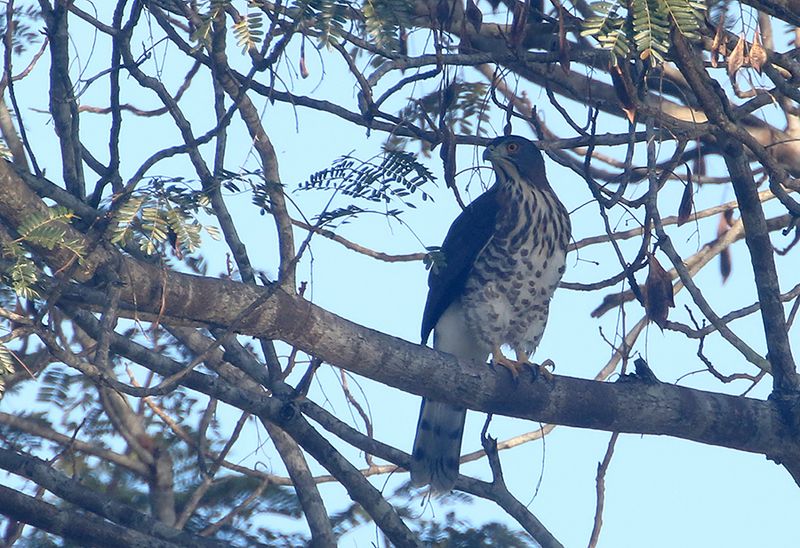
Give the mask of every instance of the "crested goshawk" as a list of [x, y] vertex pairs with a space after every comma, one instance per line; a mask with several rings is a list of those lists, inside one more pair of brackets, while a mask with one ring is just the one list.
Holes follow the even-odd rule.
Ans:
[[[566, 251], [572, 233], [568, 212], [553, 191], [546, 177], [543, 157], [532, 141], [516, 136], [505, 136], [490, 141], [482, 157], [490, 161], [496, 176], [495, 184], [465, 208], [452, 224], [441, 247], [442, 264], [435, 264], [429, 275], [429, 291], [422, 321], [422, 343], [426, 343], [430, 333], [434, 331], [434, 348], [454, 355], [460, 360], [485, 361], [490, 353], [494, 364], [509, 368], [515, 377], [537, 347], [544, 332], [551, 298], [564, 272]], [[446, 403], [423, 399], [412, 453], [411, 480], [414, 486], [430, 485], [434, 493], [452, 490], [457, 477], [466, 409]], [[506, 344], [516, 352], [516, 360], [505, 357], [499, 349]]]

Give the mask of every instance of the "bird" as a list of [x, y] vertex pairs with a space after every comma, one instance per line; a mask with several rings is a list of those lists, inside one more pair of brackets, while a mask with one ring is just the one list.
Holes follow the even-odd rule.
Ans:
[[[533, 142], [521, 136], [510, 135], [492, 139], [485, 148], [482, 158], [491, 162], [496, 182], [464, 209], [451, 225], [429, 274], [429, 289], [423, 314], [421, 330], [422, 345], [426, 345], [432, 331], [434, 349], [454, 355], [461, 361], [478, 361], [485, 364], [491, 354], [491, 364], [507, 368], [516, 379], [541, 341], [547, 320], [550, 302], [565, 270], [567, 246], [571, 237], [571, 225], [568, 212], [547, 181], [543, 156]], [[410, 469], [412, 487], [428, 486], [431, 492], [439, 494], [451, 492], [457, 480], [466, 409], [452, 404], [423, 398], [414, 441]], [[515, 360], [505, 356], [500, 349], [504, 344], [515, 351]]]

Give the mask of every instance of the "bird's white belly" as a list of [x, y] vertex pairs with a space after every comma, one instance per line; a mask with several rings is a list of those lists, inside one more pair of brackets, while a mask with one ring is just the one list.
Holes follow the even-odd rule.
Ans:
[[464, 311], [470, 327], [482, 341], [491, 346], [508, 345], [515, 349], [532, 353], [539, 344], [546, 324], [550, 300], [564, 272], [565, 251], [557, 248], [551, 256], [546, 257], [543, 251], [530, 253], [512, 255], [512, 259], [506, 261], [507, 268], [501, 268], [502, 275], [484, 283], [476, 279], [468, 281], [464, 299]]

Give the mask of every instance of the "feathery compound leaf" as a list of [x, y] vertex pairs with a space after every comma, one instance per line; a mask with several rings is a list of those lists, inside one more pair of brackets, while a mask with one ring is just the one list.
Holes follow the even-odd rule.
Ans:
[[75, 216], [72, 212], [61, 206], [57, 206], [50, 208], [45, 214], [35, 213], [31, 214], [29, 218], [19, 226], [18, 231], [20, 235], [20, 240], [51, 249], [60, 243], [66, 232], [66, 227], [64, 223], [69, 223]]
[[146, 206], [142, 209], [141, 216], [141, 229], [145, 236], [145, 240], [141, 242], [140, 249], [148, 254], [155, 254], [158, 245], [167, 239], [167, 231], [168, 225], [162, 213], [161, 204], [152, 206]]
[[3, 255], [14, 260], [14, 264], [5, 272], [11, 279], [10, 285], [19, 296], [28, 299], [38, 298], [39, 294], [33, 286], [38, 280], [38, 269], [27, 255], [22, 243], [26, 242], [31, 244], [49, 249], [60, 247], [70, 250], [82, 261], [84, 253], [83, 243], [76, 239], [66, 239], [67, 225], [75, 216], [70, 210], [60, 206], [55, 206], [42, 213], [33, 213], [17, 228], [20, 236], [17, 240], [3, 247]]
[[242, 53], [246, 53], [249, 49], [254, 48], [259, 44], [263, 38], [263, 31], [261, 28], [263, 24], [261, 13], [256, 13], [244, 15], [238, 22], [233, 25], [233, 32], [237, 42], [237, 46], [242, 47]]
[[5, 391], [5, 381], [4, 377], [12, 375], [15, 371], [13, 363], [13, 357], [11, 353], [4, 344], [0, 343], [0, 399], [2, 399]]
[[[470, 135], [486, 135], [488, 126], [488, 110], [485, 104], [485, 98], [489, 89], [487, 85], [458, 81], [448, 86], [444, 94], [438, 89], [417, 99], [411, 99], [409, 104], [398, 113], [397, 117], [424, 128], [430, 127], [430, 120], [439, 120], [444, 106], [444, 122], [455, 133]], [[394, 150], [401, 149], [406, 141], [402, 138], [392, 134], [387, 140], [386, 148]], [[430, 152], [429, 145], [423, 144], [423, 152]]]
[[14, 363], [14, 359], [11, 353], [8, 349], [4, 344], [0, 343], [0, 376], [13, 374], [15, 372]]
[[166, 220], [170, 229], [175, 235], [175, 240], [174, 247], [179, 250], [184, 249], [191, 253], [197, 250], [201, 244], [201, 239], [200, 234], [202, 227], [197, 221], [189, 221], [178, 209], [169, 209], [166, 213]]
[[601, 48], [612, 52], [618, 57], [626, 58], [630, 51], [630, 45], [624, 28], [627, 18], [618, 14], [622, 8], [618, 2], [611, 3], [602, 1], [591, 3], [592, 7], [598, 15], [587, 18], [584, 22], [584, 28], [581, 33], [582, 36], [593, 36], [600, 44]]
[[633, 51], [643, 60], [650, 59], [659, 63], [664, 61], [671, 45], [670, 32], [673, 27], [690, 40], [699, 38], [700, 19], [704, 6], [691, 0], [631, 0], [626, 7], [618, 3], [596, 2], [591, 5], [597, 15], [588, 18], [584, 21], [581, 35], [594, 37], [603, 49], [611, 51], [618, 57], [625, 58]]
[[294, 14], [295, 20], [302, 20], [305, 25], [320, 32], [318, 39], [321, 44], [326, 45], [336, 40], [336, 36], [342, 35], [346, 26], [351, 24], [348, 15], [353, 8], [349, 1], [343, 0], [295, 0], [290, 7], [289, 12]]
[[669, 20], [680, 33], [689, 40], [696, 40], [700, 37], [699, 32], [702, 13], [706, 8], [704, 4], [687, 0], [660, 0], [663, 4], [663, 10], [669, 15]]
[[[427, 201], [431, 197], [420, 188], [428, 182], [435, 182], [435, 177], [424, 165], [418, 162], [416, 155], [403, 151], [386, 150], [378, 164], [371, 161], [364, 162], [348, 156], [336, 160], [332, 166], [311, 175], [309, 180], [299, 185], [299, 190], [326, 190], [339, 192], [344, 195], [379, 203], [388, 203], [398, 198], [405, 206], [414, 208], [414, 204], [403, 199], [419, 190], [422, 201]], [[256, 205], [266, 208], [266, 194], [257, 189], [254, 198]]]
[[[144, 237], [139, 243], [139, 248], [151, 255], [161, 248], [162, 243], [169, 240], [172, 248], [178, 258], [182, 260], [184, 253], [194, 253], [201, 245], [201, 232], [204, 228], [213, 237], [216, 233], [212, 227], [202, 225], [195, 216], [199, 212], [209, 213], [209, 201], [204, 192], [191, 190], [178, 179], [163, 180], [155, 177], [148, 188], [129, 198], [117, 210], [114, 216], [111, 241], [124, 246], [136, 239]], [[166, 184], [177, 182], [181, 184]]]
[[143, 195], [141, 196], [132, 196], [119, 208], [114, 216], [113, 222], [116, 224], [112, 230], [112, 234], [111, 243], [124, 244], [128, 242], [133, 235], [134, 223], [138, 218], [140, 210], [147, 197]]
[[210, 0], [208, 11], [200, 16], [200, 22], [197, 27], [192, 33], [190, 39], [196, 42], [200, 45], [210, 45], [210, 39], [212, 28], [212, 21], [221, 15], [231, 0]]
[[364, 29], [367, 35], [372, 38], [377, 46], [392, 51], [400, 51], [402, 29], [412, 26], [413, 5], [407, 0], [375, 0], [364, 2], [362, 8], [364, 19]]
[[669, 50], [669, 25], [664, 14], [661, 10], [663, 0], [632, 0], [631, 5], [633, 16], [633, 24], [634, 40], [639, 57], [644, 60], [653, 57], [659, 62], [665, 61], [663, 55]]
[[24, 256], [19, 256], [8, 272], [11, 277], [11, 286], [15, 293], [21, 297], [27, 299], [34, 299], [39, 298], [39, 294], [33, 286], [38, 280], [38, 271], [32, 260]]

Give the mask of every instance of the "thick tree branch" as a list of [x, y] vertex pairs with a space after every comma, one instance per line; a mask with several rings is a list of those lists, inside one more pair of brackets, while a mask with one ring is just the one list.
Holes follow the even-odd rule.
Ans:
[[774, 253], [764, 212], [758, 199], [756, 187], [749, 165], [745, 159], [744, 148], [740, 143], [727, 138], [720, 139], [726, 150], [725, 161], [730, 171], [734, 190], [740, 205], [739, 208], [745, 228], [745, 239], [749, 250], [754, 273], [758, 299], [767, 342], [768, 358], [772, 366], [773, 386], [777, 395], [786, 395], [799, 392], [800, 385], [789, 339], [781, 295], [780, 285], [774, 258]]
[[[209, 380], [207, 375], [192, 373], [191, 387], [213, 397], [217, 397], [240, 408], [263, 416], [265, 410], [275, 417], [274, 397], [265, 402], [266, 395], [257, 383], [247, 378], [242, 372], [255, 373], [253, 364], [248, 364], [252, 359], [239, 344], [232, 344], [224, 355], [243, 369], [233, 369], [228, 363], [220, 361], [208, 364], [226, 380], [222, 382]], [[301, 412], [344, 441], [364, 451], [404, 467], [408, 467], [409, 455], [359, 432], [313, 402], [305, 398], [297, 400], [295, 390], [282, 383], [276, 383], [275, 392], [286, 405], [277, 408], [282, 414], [284, 410], [295, 409]], [[557, 547], [561, 545], [542, 524], [525, 506], [507, 493], [495, 488], [492, 484], [462, 476], [458, 479], [457, 488], [495, 502], [511, 515], [544, 546]], [[181, 369], [181, 365], [165, 357], [146, 349], [122, 336], [114, 334], [111, 341], [113, 350], [163, 375], [169, 375]], [[78, 313], [74, 318], [82, 328], [96, 334], [100, 325], [90, 314]], [[191, 346], [206, 347], [197, 331], [180, 329], [181, 338], [191, 333]], [[247, 396], [243, 395], [242, 389], [247, 390]], [[339, 482], [341, 477], [333, 477]]]
[[145, 476], [148, 472], [148, 467], [139, 460], [126, 455], [119, 454], [92, 443], [83, 441], [56, 431], [27, 417], [21, 417], [6, 413], [0, 413], [0, 424], [55, 442], [68, 451], [78, 451], [90, 454], [124, 468], [135, 474]]
[[[396, 512], [358, 470], [339, 454], [334, 447], [307, 422], [295, 408], [297, 404], [288, 397], [281, 399], [269, 396], [261, 390], [253, 391], [253, 382], [244, 382], [244, 387], [195, 372], [190, 372], [185, 379], [186, 386], [199, 391], [259, 416], [261, 420], [275, 424], [288, 434], [322, 465], [327, 468], [346, 489], [354, 501], [358, 502], [397, 546], [416, 546], [416, 542]], [[145, 363], [153, 370], [162, 375], [170, 375], [181, 369], [181, 365], [166, 357], [159, 356], [119, 335], [111, 335], [111, 345], [114, 350], [140, 363]], [[91, 315], [76, 315], [76, 322], [89, 332], [96, 332], [100, 326]], [[282, 392], [286, 395], [293, 392], [286, 387]]]
[[754, 271], [757, 292], [760, 303], [768, 350], [768, 358], [772, 365], [773, 387], [776, 394], [780, 396], [796, 395], [800, 387], [800, 383], [788, 338], [784, 312], [780, 297], [781, 292], [766, 220], [758, 195], [742, 142], [733, 138], [731, 128], [736, 128], [736, 120], [729, 115], [731, 107], [718, 85], [697, 62], [698, 58], [684, 38], [673, 32], [678, 63], [706, 112], [715, 125], [715, 133], [725, 151], [724, 158], [730, 173], [745, 228], [745, 237]]
[[300, 447], [290, 436], [275, 425], [268, 421], [262, 421], [277, 449], [286, 467], [304, 511], [305, 517], [311, 531], [313, 546], [332, 546], [336, 544], [336, 538], [322, 498]]
[[68, 191], [80, 199], [85, 196], [85, 188], [79, 128], [79, 113], [71, 79], [69, 75], [70, 62], [69, 57], [68, 13], [67, 2], [58, 0], [52, 8], [47, 0], [38, 0], [47, 26], [47, 34], [50, 45], [51, 58], [50, 65], [50, 111], [53, 117], [54, 128], [58, 136], [61, 150], [64, 182]]
[[43, 530], [69, 539], [80, 546], [95, 546], [99, 547], [120, 546], [147, 548], [174, 548], [180, 546], [192, 546], [163, 540], [109, 523], [102, 518], [78, 513], [72, 508], [62, 509], [0, 484], [0, 509], [2, 513], [15, 520], [26, 523]]
[[[297, 443], [285, 432], [270, 421], [262, 421], [285, 464], [291, 480], [304, 511], [305, 517], [312, 535], [312, 540], [315, 546], [328, 546], [336, 544], [336, 539], [322, 499], [305, 457]], [[179, 328], [174, 328], [170, 331], [197, 355], [206, 355], [206, 364], [228, 381], [258, 394], [264, 392], [264, 385], [271, 385], [266, 369], [259, 363], [239, 343], [235, 337], [218, 338], [226, 348], [224, 355], [222, 349], [216, 348], [209, 352], [205, 351], [213, 341], [195, 330]], [[241, 365], [238, 370], [226, 363], [225, 359]]]
[[77, 506], [90, 511], [119, 525], [162, 540], [186, 546], [221, 547], [224, 543], [197, 536], [171, 528], [131, 507], [117, 503], [103, 494], [94, 492], [79, 482], [58, 471], [51, 465], [33, 456], [20, 454], [0, 447], [0, 467], [7, 471], [27, 478], [63, 499]]
[[[800, 456], [800, 448], [771, 403], [666, 385], [606, 384], [560, 376], [552, 383], [532, 382], [522, 379], [516, 385], [502, 373], [478, 365], [460, 364], [450, 356], [359, 326], [298, 297], [274, 288], [259, 288], [237, 283], [163, 270], [124, 256], [120, 274], [123, 282], [121, 316], [137, 317], [146, 312], [185, 323], [210, 326], [228, 326], [238, 321], [237, 332], [282, 340], [325, 361], [405, 391], [483, 411], [540, 421], [619, 432], [665, 435], [767, 455], [772, 458], [792, 461]], [[8, 194], [0, 206], [0, 220], [16, 227], [40, 201], [3, 162], [0, 166], [0, 182]], [[104, 295], [71, 285], [63, 287], [64, 297], [81, 306], [104, 306]], [[90, 279], [100, 264], [117, 259], [114, 250], [98, 248], [86, 259], [83, 270], [75, 273], [76, 278]], [[41, 249], [39, 253], [57, 269], [63, 264], [60, 250]], [[241, 311], [264, 301], [254, 312], [240, 319]], [[79, 233], [67, 228], [67, 236], [81, 237]]]

